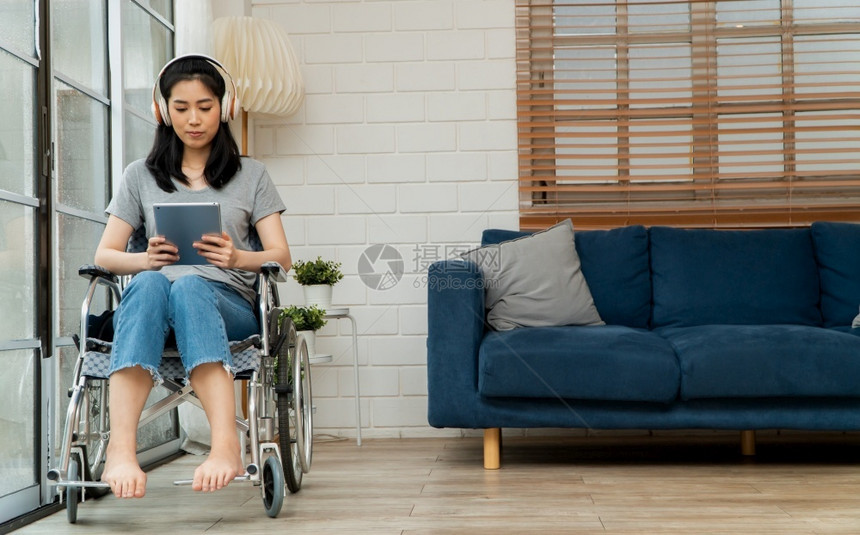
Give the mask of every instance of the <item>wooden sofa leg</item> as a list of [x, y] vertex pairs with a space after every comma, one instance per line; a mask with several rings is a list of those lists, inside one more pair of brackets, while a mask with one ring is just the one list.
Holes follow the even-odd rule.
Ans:
[[483, 440], [484, 450], [484, 468], [488, 470], [494, 470], [500, 468], [501, 428], [489, 428], [484, 430], [484, 436]]
[[754, 456], [756, 447], [755, 440], [755, 430], [741, 430], [741, 451], [742, 455], [747, 456]]

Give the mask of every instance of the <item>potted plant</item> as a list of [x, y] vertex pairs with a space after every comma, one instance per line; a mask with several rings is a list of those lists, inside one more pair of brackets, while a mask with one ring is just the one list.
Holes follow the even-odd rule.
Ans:
[[315, 331], [324, 326], [327, 322], [324, 310], [315, 305], [309, 306], [296, 306], [292, 305], [282, 309], [279, 320], [286, 318], [290, 318], [295, 326], [297, 332], [305, 338], [308, 350], [308, 355], [312, 357], [315, 353]]
[[342, 264], [331, 260], [323, 260], [319, 255], [316, 260], [309, 261], [297, 260], [292, 267], [294, 273], [293, 277], [303, 288], [305, 299], [305, 304], [309, 306], [316, 305], [325, 310], [331, 307], [332, 286], [343, 278], [343, 274], [340, 269]]

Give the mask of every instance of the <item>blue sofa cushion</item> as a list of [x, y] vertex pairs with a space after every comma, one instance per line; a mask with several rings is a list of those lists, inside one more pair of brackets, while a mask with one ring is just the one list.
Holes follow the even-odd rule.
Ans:
[[657, 333], [666, 338], [674, 347], [680, 361], [681, 375], [680, 397], [684, 400], [709, 398], [828, 397], [860, 397], [860, 336], [823, 328], [798, 325], [709, 325], [692, 327], [657, 329]]
[[661, 402], [668, 403], [677, 398], [680, 373], [677, 359], [671, 346], [666, 340], [649, 331], [619, 326], [567, 326], [563, 327], [539, 327], [487, 333], [481, 345], [478, 357], [478, 391], [482, 396], [490, 398], [537, 398]]
[[745, 231], [693, 230], [664, 227], [651, 227], [650, 234], [653, 295], [652, 327], [727, 324], [761, 325], [776, 324], [820, 325], [818, 273], [809, 229], [749, 230]]
[[860, 328], [853, 328], [850, 326], [837, 326], [835, 327], [831, 327], [830, 329], [837, 332], [841, 332], [849, 334], [856, 336], [860, 336]]
[[849, 223], [825, 222], [814, 222], [811, 227], [816, 259], [818, 264], [821, 288], [821, 310], [825, 327], [851, 324], [860, 307], [860, 225]]
[[[642, 226], [629, 226], [609, 230], [575, 231], [575, 246], [581, 262], [581, 267], [599, 315], [607, 324], [620, 325], [637, 328], [648, 328], [651, 310], [651, 280], [650, 276], [648, 230]], [[528, 235], [528, 232], [494, 229], [484, 230], [482, 238], [482, 245], [494, 244]]]

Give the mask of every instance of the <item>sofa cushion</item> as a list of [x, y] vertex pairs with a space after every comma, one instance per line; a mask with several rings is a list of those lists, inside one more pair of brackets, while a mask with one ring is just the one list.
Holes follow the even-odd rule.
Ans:
[[479, 351], [479, 369], [478, 388], [480, 394], [486, 397], [555, 398], [656, 402], [669, 403], [677, 398], [680, 372], [675, 353], [667, 341], [652, 332], [620, 326], [576, 327], [569, 326], [521, 329], [487, 333]]
[[797, 325], [709, 325], [680, 328], [663, 328], [656, 331], [673, 345], [680, 361], [681, 375], [680, 397], [684, 400], [711, 398], [824, 397], [860, 397], [860, 336], [823, 328]]
[[821, 287], [821, 310], [825, 326], [850, 325], [860, 309], [860, 225], [849, 223], [825, 222], [814, 222], [811, 227], [816, 259], [818, 264]]
[[849, 334], [860, 337], [860, 328], [856, 328], [849, 326], [839, 326], [835, 327], [832, 327], [828, 329], [838, 332], [841, 332]]
[[487, 321], [496, 330], [508, 330], [519, 327], [574, 325], [603, 325], [602, 321], [596, 309], [575, 248], [573, 226], [569, 219], [548, 229], [528, 236], [492, 245], [488, 245], [465, 253], [463, 257], [477, 263], [484, 278]]
[[[580, 259], [583, 272], [598, 312], [602, 320], [609, 324], [640, 328], [648, 328], [651, 311], [651, 278], [650, 274], [648, 232], [644, 226], [635, 225], [608, 230], [576, 231], [575, 247]], [[526, 232], [494, 229], [486, 229], [483, 234], [482, 245], [497, 243], [530, 234]]]
[[652, 326], [687, 326], [717, 324], [739, 324], [754, 325], [777, 324], [820, 325], [818, 273], [809, 229], [748, 230], [744, 231], [694, 230], [652, 226], [650, 233], [653, 297]]

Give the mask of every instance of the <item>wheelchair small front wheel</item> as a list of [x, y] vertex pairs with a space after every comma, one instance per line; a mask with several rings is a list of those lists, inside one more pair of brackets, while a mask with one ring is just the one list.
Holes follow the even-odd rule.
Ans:
[[[80, 492], [80, 487], [68, 485], [65, 489], [65, 494], [67, 518], [68, 522], [72, 524], [76, 523], [79, 496]], [[81, 460], [77, 454], [72, 454], [70, 460], [66, 479], [69, 481], [78, 481], [80, 472], [79, 468]]]
[[284, 492], [285, 484], [282, 466], [277, 456], [269, 456], [265, 461], [262, 473], [262, 486], [263, 502], [266, 512], [269, 517], [274, 518], [279, 514], [283, 504], [285, 491]]

